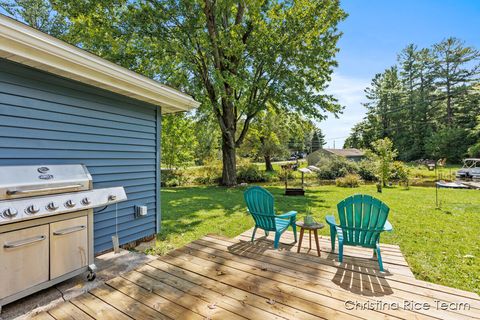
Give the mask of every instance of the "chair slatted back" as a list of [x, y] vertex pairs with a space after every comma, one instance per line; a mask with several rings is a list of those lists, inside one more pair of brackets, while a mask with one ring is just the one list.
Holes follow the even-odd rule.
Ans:
[[244, 198], [249, 212], [252, 216], [255, 221], [256, 225], [262, 229], [269, 231], [275, 231], [275, 220], [274, 203], [274, 199], [270, 192], [263, 188], [258, 186], [254, 186], [247, 189], [244, 193]]
[[343, 232], [344, 244], [351, 245], [355, 245], [372, 248], [375, 248], [377, 242], [381, 232], [383, 231], [390, 210], [388, 206], [379, 200], [371, 196], [358, 194], [347, 198], [340, 202], [337, 206], [340, 223], [340, 226]]

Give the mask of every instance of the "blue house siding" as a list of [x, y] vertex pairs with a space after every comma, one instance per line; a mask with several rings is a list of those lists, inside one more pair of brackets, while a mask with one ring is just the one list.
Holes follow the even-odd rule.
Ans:
[[[93, 179], [95, 188], [124, 186], [129, 200], [118, 204], [118, 227], [121, 244], [154, 234], [159, 227], [160, 221], [156, 221], [157, 203], [159, 203], [159, 155], [161, 115], [159, 108], [136, 100], [82, 84], [0, 59], [0, 165], [39, 164], [82, 163], [88, 167]], [[112, 248], [111, 236], [115, 233], [115, 206], [113, 205], [101, 212], [95, 212], [94, 219], [95, 252], [100, 252]], [[134, 205], [148, 205], [148, 216], [140, 218], [134, 218]]]

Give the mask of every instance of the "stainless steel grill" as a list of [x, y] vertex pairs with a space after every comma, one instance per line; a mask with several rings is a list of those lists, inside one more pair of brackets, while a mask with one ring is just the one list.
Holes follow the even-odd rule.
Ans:
[[11, 166], [0, 166], [0, 313], [3, 305], [87, 271], [90, 281], [95, 275], [93, 243], [93, 208], [105, 206], [126, 200], [126, 195], [123, 187], [93, 189], [92, 177], [84, 165], [75, 164], [71, 165]]

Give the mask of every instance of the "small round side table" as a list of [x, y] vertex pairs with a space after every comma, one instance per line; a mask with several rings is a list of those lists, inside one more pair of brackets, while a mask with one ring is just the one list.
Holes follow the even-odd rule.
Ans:
[[311, 236], [312, 230], [314, 233], [318, 256], [320, 256], [320, 247], [318, 237], [318, 230], [323, 228], [324, 226], [323, 224], [319, 223], [315, 223], [311, 225], [305, 225], [303, 221], [296, 221], [296, 226], [300, 227], [300, 237], [298, 245], [297, 253], [300, 252], [302, 242], [305, 229], [309, 231], [309, 250], [311, 250]]

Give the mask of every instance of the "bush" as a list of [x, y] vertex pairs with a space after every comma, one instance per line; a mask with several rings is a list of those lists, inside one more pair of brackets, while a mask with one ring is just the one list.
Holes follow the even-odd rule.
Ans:
[[216, 184], [220, 183], [222, 174], [222, 165], [221, 161], [217, 160], [211, 160], [206, 162], [204, 166], [198, 169], [195, 180], [196, 184]]
[[333, 180], [340, 177], [343, 177], [350, 173], [355, 173], [359, 169], [355, 163], [339, 157], [334, 157], [329, 159], [323, 159], [315, 165], [319, 168], [317, 174], [319, 179], [324, 180]]
[[390, 179], [394, 181], [404, 182], [408, 182], [410, 171], [409, 169], [403, 162], [399, 161], [395, 161], [392, 166], [391, 172]]
[[377, 179], [375, 173], [375, 163], [374, 163], [370, 160], [362, 160], [362, 161], [358, 163], [358, 170], [357, 172], [363, 181], [376, 181]]
[[295, 176], [293, 171], [292, 170], [288, 170], [286, 171], [282, 169], [280, 169], [277, 174], [278, 180], [283, 181], [285, 181], [285, 177], [287, 176], [288, 180], [294, 179]]
[[249, 164], [244, 164], [238, 167], [237, 168], [237, 180], [240, 184], [241, 183], [267, 182], [268, 178], [265, 172], [261, 170], [259, 166], [251, 163], [247, 163]]
[[188, 183], [188, 178], [184, 171], [180, 170], [170, 169], [163, 169], [165, 170], [161, 170], [161, 186], [164, 187], [175, 187], [184, 185]]
[[472, 157], [476, 158], [480, 157], [480, 142], [479, 142], [475, 144], [468, 149], [468, 153], [470, 157]]
[[359, 175], [355, 174], [348, 174], [344, 177], [341, 177], [336, 179], [336, 186], [339, 187], [347, 187], [354, 188], [359, 186], [360, 184], [361, 179]]

